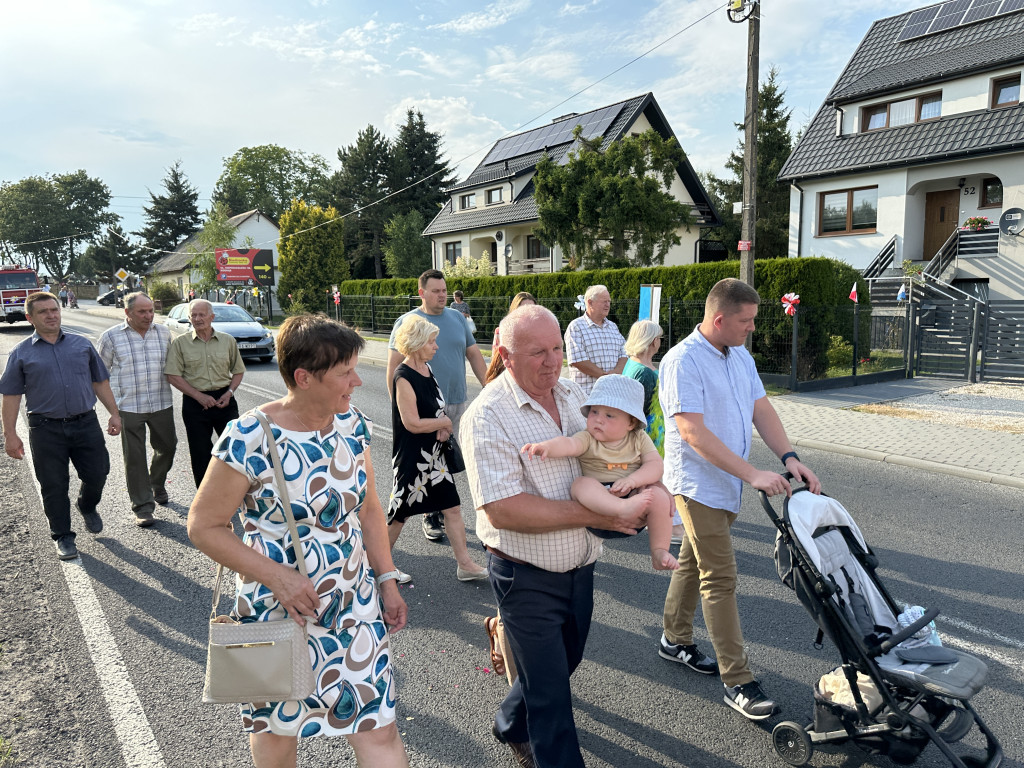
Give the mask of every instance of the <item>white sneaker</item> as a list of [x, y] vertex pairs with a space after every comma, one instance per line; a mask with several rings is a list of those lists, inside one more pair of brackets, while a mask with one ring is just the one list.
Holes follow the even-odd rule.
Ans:
[[400, 570], [399, 571], [399, 575], [396, 580], [400, 584], [407, 584], [413, 581], [413, 576]]

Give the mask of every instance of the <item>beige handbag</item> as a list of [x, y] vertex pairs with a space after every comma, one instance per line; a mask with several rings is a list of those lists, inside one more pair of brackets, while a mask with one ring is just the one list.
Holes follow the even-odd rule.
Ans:
[[[239, 623], [227, 615], [217, 616], [217, 611], [224, 568], [218, 565], [210, 617], [207, 667], [203, 696], [204, 703], [239, 703], [291, 701], [304, 699], [314, 693], [315, 681], [308, 646], [307, 629], [289, 618], [275, 621]], [[308, 576], [277, 448], [271, 428], [264, 414], [257, 409], [253, 411], [268, 436], [269, 450], [277, 487], [287, 521], [297, 565], [303, 576]]]

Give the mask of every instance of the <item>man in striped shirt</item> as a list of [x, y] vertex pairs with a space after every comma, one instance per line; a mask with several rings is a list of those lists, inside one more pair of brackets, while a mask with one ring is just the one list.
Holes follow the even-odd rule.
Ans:
[[608, 319], [611, 303], [609, 291], [604, 285], [589, 286], [585, 294], [586, 313], [568, 324], [565, 334], [565, 340], [570, 378], [583, 388], [584, 397], [589, 395], [599, 377], [609, 374], [621, 374], [628, 358], [624, 345], [625, 341], [614, 322]]
[[[110, 328], [101, 335], [98, 346], [100, 356], [110, 372], [112, 389], [122, 417], [123, 427], [121, 434], [126, 480], [136, 524], [145, 527], [153, 524], [156, 504], [166, 505], [169, 499], [165, 484], [168, 473], [172, 465], [177, 441], [172, 407], [171, 388], [164, 374], [164, 367], [171, 340], [170, 333], [166, 326], [154, 323], [154, 303], [145, 293], [137, 292], [124, 297], [126, 319], [121, 325]], [[147, 467], [146, 444], [146, 426], [153, 451], [152, 463]]]

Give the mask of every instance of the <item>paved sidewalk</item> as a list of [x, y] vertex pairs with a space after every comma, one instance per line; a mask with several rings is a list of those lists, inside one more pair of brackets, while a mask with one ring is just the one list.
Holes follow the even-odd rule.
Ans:
[[[771, 399], [794, 445], [891, 463], [1024, 489], [1024, 435], [970, 428], [847, 410], [856, 405], [891, 401], [957, 386], [961, 381], [918, 379], [814, 392], [776, 396]], [[376, 365], [386, 365], [387, 341], [367, 339], [360, 361]], [[123, 310], [93, 305], [87, 311], [110, 317], [123, 317]], [[466, 378], [475, 383], [471, 372]]]

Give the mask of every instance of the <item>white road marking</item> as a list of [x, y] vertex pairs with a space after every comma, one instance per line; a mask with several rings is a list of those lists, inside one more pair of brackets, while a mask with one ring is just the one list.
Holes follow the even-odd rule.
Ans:
[[[68, 585], [68, 591], [77, 614], [91, 659], [97, 674], [127, 768], [164, 768], [165, 764], [156, 739], [142, 706], [140, 698], [129, 677], [126, 666], [81, 559], [61, 562], [61, 569]], [[36, 479], [30, 451], [26, 451], [25, 459], [41, 502], [41, 490]], [[28, 426], [22, 414], [19, 420], [26, 431]]]

